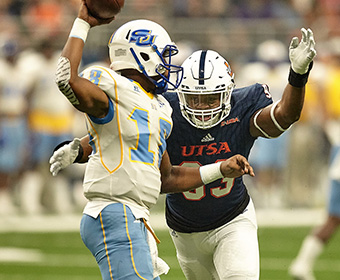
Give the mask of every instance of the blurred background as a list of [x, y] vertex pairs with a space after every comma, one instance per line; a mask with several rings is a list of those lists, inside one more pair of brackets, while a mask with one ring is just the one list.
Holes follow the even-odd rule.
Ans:
[[[236, 86], [241, 87], [256, 82], [268, 84], [275, 101], [279, 99], [287, 82], [289, 68], [288, 49], [291, 38], [295, 36], [301, 37], [300, 27], [312, 28], [316, 42], [317, 56], [307, 87], [305, 103], [301, 120], [277, 140], [257, 139], [249, 160], [255, 169], [256, 177], [245, 180], [258, 212], [260, 226], [270, 224], [313, 225], [323, 220], [328, 194], [328, 165], [330, 148], [340, 141], [340, 0], [334, 0], [174, 0], [126, 0], [123, 10], [111, 24], [91, 29], [85, 48], [81, 68], [93, 63], [108, 64], [108, 41], [112, 33], [122, 24], [133, 19], [142, 18], [154, 20], [163, 26], [180, 49], [177, 62], [181, 62], [194, 51], [200, 49], [214, 49], [228, 60], [235, 75]], [[58, 90], [54, 82], [56, 63], [78, 11], [79, 0], [1, 0], [0, 5], [0, 228], [5, 231], [45, 229], [52, 232], [56, 228], [77, 230], [85, 201], [82, 194], [82, 178], [85, 165], [75, 165], [63, 171], [56, 177], [50, 176], [48, 160], [58, 143], [86, 134], [85, 122], [82, 115], [75, 110]], [[164, 195], [154, 209], [156, 225], [163, 226]]]

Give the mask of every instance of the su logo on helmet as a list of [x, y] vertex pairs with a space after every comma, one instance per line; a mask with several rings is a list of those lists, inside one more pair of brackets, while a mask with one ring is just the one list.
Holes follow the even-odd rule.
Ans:
[[151, 35], [152, 31], [150, 30], [140, 29], [142, 30], [136, 30], [132, 32], [129, 43], [136, 43], [136, 45], [141, 46], [148, 46], [154, 43], [156, 37], [155, 35]]

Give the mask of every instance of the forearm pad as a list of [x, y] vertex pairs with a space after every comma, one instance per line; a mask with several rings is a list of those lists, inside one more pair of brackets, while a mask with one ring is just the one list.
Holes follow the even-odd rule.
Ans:
[[71, 76], [71, 67], [69, 59], [61, 56], [58, 61], [57, 69], [56, 74], [56, 83], [59, 89], [66, 97], [70, 102], [73, 105], [77, 105], [79, 104], [79, 100], [78, 100], [69, 83]]

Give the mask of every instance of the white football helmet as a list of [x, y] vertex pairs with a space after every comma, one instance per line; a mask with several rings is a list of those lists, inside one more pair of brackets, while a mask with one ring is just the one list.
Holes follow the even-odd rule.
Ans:
[[227, 116], [229, 115], [231, 107], [230, 102], [231, 98], [231, 94], [235, 86], [234, 79], [234, 75], [227, 61], [215, 51], [209, 50], [200, 50], [195, 52], [183, 62], [183, 79], [178, 91], [179, 101], [182, 114], [184, 118], [188, 120], [191, 125], [201, 129], [207, 129], [217, 125]]
[[[125, 69], [135, 69], [142, 73], [151, 81], [156, 85], [156, 93], [164, 93], [168, 88], [168, 83], [173, 87], [170, 89], [176, 89], [179, 85], [183, 76], [182, 66], [171, 64], [172, 56], [177, 54], [178, 50], [176, 46], [171, 40], [168, 34], [164, 28], [158, 24], [148, 20], [141, 19], [128, 22], [120, 27], [111, 37], [109, 43], [109, 54], [111, 62], [110, 66], [113, 70], [117, 71]], [[170, 76], [172, 77], [170, 82]]]

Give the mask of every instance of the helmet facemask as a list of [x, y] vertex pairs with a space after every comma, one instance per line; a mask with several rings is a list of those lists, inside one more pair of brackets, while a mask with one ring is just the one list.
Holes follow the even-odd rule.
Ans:
[[208, 129], [220, 123], [225, 117], [229, 115], [231, 108], [230, 102], [231, 98], [231, 94], [235, 86], [232, 73], [228, 64], [218, 53], [211, 51], [197, 51], [183, 63], [184, 76], [182, 84], [178, 89], [178, 93], [182, 115], [189, 123], [197, 128], [204, 129]]

